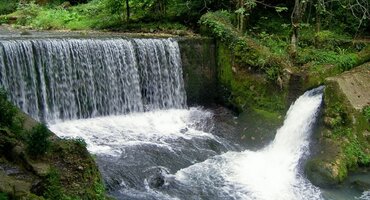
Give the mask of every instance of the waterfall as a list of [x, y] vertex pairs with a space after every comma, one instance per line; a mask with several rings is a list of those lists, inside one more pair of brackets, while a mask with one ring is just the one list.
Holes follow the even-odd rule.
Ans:
[[140, 200], [144, 199], [167, 200], [173, 199], [256, 200], [322, 200], [323, 196], [320, 189], [311, 184], [305, 177], [301, 168], [302, 159], [308, 154], [310, 136], [320, 109], [323, 86], [307, 92], [298, 98], [291, 106], [287, 113], [283, 126], [276, 131], [275, 139], [267, 146], [257, 151], [244, 150], [240, 151], [231, 145], [227, 145], [224, 139], [209, 133], [209, 129], [199, 129], [200, 125], [205, 123], [204, 119], [212, 120], [211, 114], [197, 108], [139, 113], [124, 116], [108, 117], [71, 121], [55, 124], [50, 127], [58, 136], [71, 137], [83, 137], [87, 143], [89, 151], [97, 154], [104, 179], [111, 194], [119, 199], [127, 199]]
[[181, 170], [175, 174], [175, 178], [183, 185], [190, 185], [194, 186], [193, 190], [200, 192], [192, 197], [202, 195], [214, 197], [212, 199], [224, 199], [269, 200], [315, 200], [322, 199], [320, 189], [312, 185], [303, 175], [299, 165], [302, 158], [307, 155], [309, 144], [309, 139], [312, 128], [317, 117], [322, 100], [322, 93], [323, 87], [321, 87], [307, 92], [297, 99], [294, 104], [290, 107], [285, 119], [284, 124], [277, 132], [274, 140], [266, 147], [258, 151], [228, 152], [219, 156], [214, 157]]
[[179, 48], [177, 42], [171, 39], [42, 39], [20, 40], [0, 40], [0, 84], [9, 94], [11, 101], [35, 119], [48, 122], [71, 119], [90, 118], [98, 116], [115, 115], [161, 109], [182, 108], [186, 106], [186, 98], [184, 88]]

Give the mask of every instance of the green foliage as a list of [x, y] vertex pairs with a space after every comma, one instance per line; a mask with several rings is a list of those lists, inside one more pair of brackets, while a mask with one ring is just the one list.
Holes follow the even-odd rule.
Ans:
[[0, 88], [0, 126], [3, 127], [11, 127], [15, 118], [17, 113], [17, 109], [8, 101], [6, 91]]
[[265, 72], [267, 79], [271, 81], [276, 81], [281, 74], [284, 67], [288, 65], [289, 61], [283, 56], [272, 52], [267, 48], [257, 41], [254, 40], [247, 36], [241, 37], [233, 26], [230, 19], [230, 14], [225, 11], [220, 11], [218, 12], [209, 12], [201, 17], [199, 23], [204, 27], [203, 30], [207, 33], [213, 36], [220, 41], [226, 44], [228, 48], [232, 51], [235, 57], [235, 61], [240, 65], [246, 67], [251, 67], [256, 70]]
[[349, 162], [350, 168], [358, 166], [356, 165], [358, 164], [364, 166], [369, 166], [370, 164], [370, 155], [365, 153], [363, 149], [363, 145], [360, 144], [359, 140], [355, 137], [353, 137], [349, 143], [345, 145], [344, 151]]
[[13, 15], [19, 16], [17, 22], [20, 25], [24, 25], [29, 26], [33, 28], [40, 29], [69, 29], [73, 30], [96, 29], [102, 29], [108, 27], [112, 27], [121, 22], [120, 16], [115, 14], [111, 14], [109, 10], [106, 9], [105, 1], [94, 0], [86, 4], [82, 4], [66, 9], [58, 6], [50, 7], [42, 7], [38, 5], [33, 3], [29, 3], [20, 5], [18, 11]]
[[43, 195], [46, 199], [55, 200], [63, 200], [65, 199], [63, 194], [62, 187], [60, 181], [60, 175], [58, 171], [55, 168], [51, 168], [51, 169], [47, 176], [46, 187], [45, 191]]
[[77, 144], [82, 147], [85, 148], [87, 147], [87, 144], [83, 138], [79, 137], [71, 139], [72, 140]]
[[28, 133], [27, 142], [27, 152], [32, 156], [36, 157], [45, 154], [50, 147], [50, 142], [49, 137], [51, 136], [51, 132], [48, 129], [44, 124], [39, 124], [32, 128], [32, 130]]
[[0, 15], [3, 15], [8, 14], [13, 12], [17, 9], [18, 1], [16, 0], [0, 0]]
[[365, 118], [369, 123], [370, 121], [370, 106], [365, 106], [367, 107], [364, 107], [362, 112]]
[[276, 88], [275, 86], [260, 76], [251, 75], [251, 74], [242, 69], [238, 69], [237, 73], [233, 72], [232, 68], [231, 51], [224, 45], [218, 46], [218, 65], [220, 66], [218, 75], [220, 83], [222, 86], [222, 97], [224, 102], [230, 107], [238, 111], [242, 111], [248, 108], [252, 108], [267, 111], [271, 113], [282, 113], [285, 108], [285, 92]]
[[102, 200], [106, 199], [105, 196], [106, 192], [104, 191], [106, 191], [105, 187], [103, 183], [99, 181], [95, 181], [94, 186], [94, 193], [95, 199], [100, 200]]
[[31, 21], [34, 18], [42, 11], [42, 7], [41, 7], [33, 2], [32, 0], [30, 3], [19, 4], [18, 9], [14, 14], [14, 15], [18, 16], [17, 23], [19, 25], [28, 25]]
[[23, 130], [23, 124], [24, 120], [22, 116], [20, 116], [18, 111], [16, 107], [11, 103], [8, 101], [7, 97], [7, 93], [1, 87], [0, 90], [0, 127], [6, 127], [8, 128], [19, 137], [24, 137], [22, 136]]
[[202, 16], [200, 19], [199, 23], [205, 27], [207, 28], [204, 30], [206, 34], [209, 34], [215, 37], [219, 40], [223, 42], [228, 43], [230, 47], [231, 46], [235, 45], [238, 41], [238, 33], [234, 28], [231, 22], [230, 18], [231, 14], [226, 11], [219, 11], [215, 12], [209, 12]]
[[0, 200], [8, 200], [8, 195], [4, 193], [0, 192]]
[[315, 64], [313, 65], [324, 64], [331, 64], [337, 67], [341, 72], [352, 69], [352, 68], [356, 66], [358, 62], [358, 55], [355, 53], [348, 53], [343, 49], [338, 47], [336, 51], [333, 51], [325, 49], [319, 49], [311, 47], [302, 48], [298, 56], [297, 62], [301, 64], [310, 63]]

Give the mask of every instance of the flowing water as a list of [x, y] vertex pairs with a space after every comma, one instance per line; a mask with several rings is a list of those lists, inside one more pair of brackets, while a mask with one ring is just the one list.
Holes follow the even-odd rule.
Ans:
[[259, 199], [263, 200], [314, 199], [322, 199], [320, 189], [312, 185], [302, 174], [299, 163], [308, 151], [310, 134], [320, 107], [322, 98], [322, 87], [305, 93], [292, 105], [287, 114], [284, 124], [277, 132], [274, 140], [266, 147], [258, 151], [235, 151], [238, 147], [212, 134], [212, 113], [195, 108], [184, 110], [177, 109], [119, 116], [98, 118], [65, 122], [52, 125], [51, 129], [59, 135], [71, 137], [79, 136], [86, 140], [90, 151], [97, 154], [105, 180], [114, 195], [121, 199]]
[[215, 112], [198, 108], [187, 108], [182, 73], [179, 47], [176, 41], [171, 39], [42, 39], [9, 39], [0, 41], [0, 84], [9, 91], [11, 100], [28, 114], [41, 121], [47, 122], [51, 130], [61, 137], [80, 137], [85, 140], [89, 151], [95, 155], [109, 193], [119, 199], [159, 199], [205, 199], [214, 200], [221, 199], [275, 200], [336, 199], [350, 197], [354, 199], [369, 199], [369, 193], [349, 192], [340, 193], [315, 187], [304, 177], [301, 167], [308, 154], [310, 136], [318, 114], [322, 99], [322, 87], [307, 92], [297, 99], [287, 113], [283, 126], [276, 131], [275, 138], [263, 148], [258, 150], [249, 150], [239, 141], [240, 133], [233, 135], [223, 123], [215, 121]]
[[9, 92], [11, 100], [23, 110], [37, 120], [49, 122], [57, 120], [88, 118], [105, 115], [116, 115], [155, 109], [176, 108], [185, 108], [186, 100], [182, 75], [181, 61], [177, 42], [170, 39], [47, 39], [40, 40], [34, 39], [32, 40], [0, 40], [0, 83]]

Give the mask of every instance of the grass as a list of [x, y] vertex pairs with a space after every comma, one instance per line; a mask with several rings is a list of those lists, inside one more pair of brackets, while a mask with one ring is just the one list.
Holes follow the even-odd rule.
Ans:
[[61, 7], [57, 6], [46, 7], [40, 6], [34, 3], [30, 3], [19, 6], [18, 10], [10, 15], [17, 17], [17, 25], [28, 26], [35, 29], [49, 30], [50, 29], [66, 29], [75, 30], [98, 29], [102, 29], [113, 26], [122, 22], [121, 18], [116, 14], [112, 14], [107, 11], [101, 1], [94, 0], [86, 4], [82, 4], [65, 9]]

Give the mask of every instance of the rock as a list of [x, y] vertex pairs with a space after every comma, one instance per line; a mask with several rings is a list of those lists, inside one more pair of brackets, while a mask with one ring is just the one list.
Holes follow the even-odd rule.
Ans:
[[23, 31], [19, 34], [22, 35], [33, 35], [29, 32], [27, 31]]
[[321, 187], [330, 187], [338, 184], [342, 182], [347, 175], [347, 171], [345, 167], [338, 162], [336, 163], [332, 163], [328, 162], [318, 159], [313, 159], [315, 160], [310, 160], [306, 165], [305, 171], [306, 175], [311, 182], [315, 185]]
[[334, 82], [338, 84], [338, 88], [345, 96], [349, 101], [351, 106], [357, 110], [360, 111], [366, 106], [370, 105], [370, 63], [357, 67], [352, 70], [343, 73], [338, 76], [327, 78], [326, 81], [330, 82]]
[[60, 3], [60, 7], [64, 9], [69, 9], [67, 8], [71, 7], [71, 3], [68, 1], [63, 2], [61, 5]]
[[20, 180], [15, 179], [14, 177], [8, 176], [1, 171], [0, 172], [0, 191], [10, 194], [15, 197], [17, 197], [14, 199], [19, 199], [20, 197], [25, 196], [29, 193], [31, 187], [31, 183]]
[[45, 184], [43, 184], [43, 182], [39, 180], [37, 180], [33, 182], [30, 190], [33, 194], [35, 194], [39, 196], [42, 196], [44, 194], [45, 190]]
[[188, 128], [184, 128], [180, 130], [180, 133], [184, 134], [185, 133], [188, 131]]
[[30, 163], [31, 166], [33, 171], [35, 172], [35, 174], [41, 177], [46, 177], [48, 174], [50, 170], [50, 165], [46, 163]]
[[352, 185], [357, 189], [361, 191], [366, 191], [370, 190], [370, 180], [368, 181], [358, 180], [356, 180], [352, 182], [351, 185]]
[[368, 63], [334, 77], [327, 78], [325, 84], [326, 86], [324, 94], [324, 115], [321, 119], [323, 120], [322, 126], [320, 130], [320, 138], [318, 138], [317, 150], [318, 154], [314, 156], [313, 160], [308, 161], [305, 170], [307, 176], [313, 184], [323, 187], [342, 183], [347, 176], [348, 172], [356, 170], [360, 167], [369, 165], [366, 161], [369, 155], [367, 150], [370, 145], [370, 141], [366, 138], [365, 134], [370, 129], [370, 125], [365, 118], [362, 112], [363, 107], [370, 105], [370, 63]]
[[150, 179], [150, 183], [149, 183], [151, 187], [158, 188], [164, 185], [165, 181], [164, 182], [164, 177], [162, 176], [157, 176], [155, 177]]

